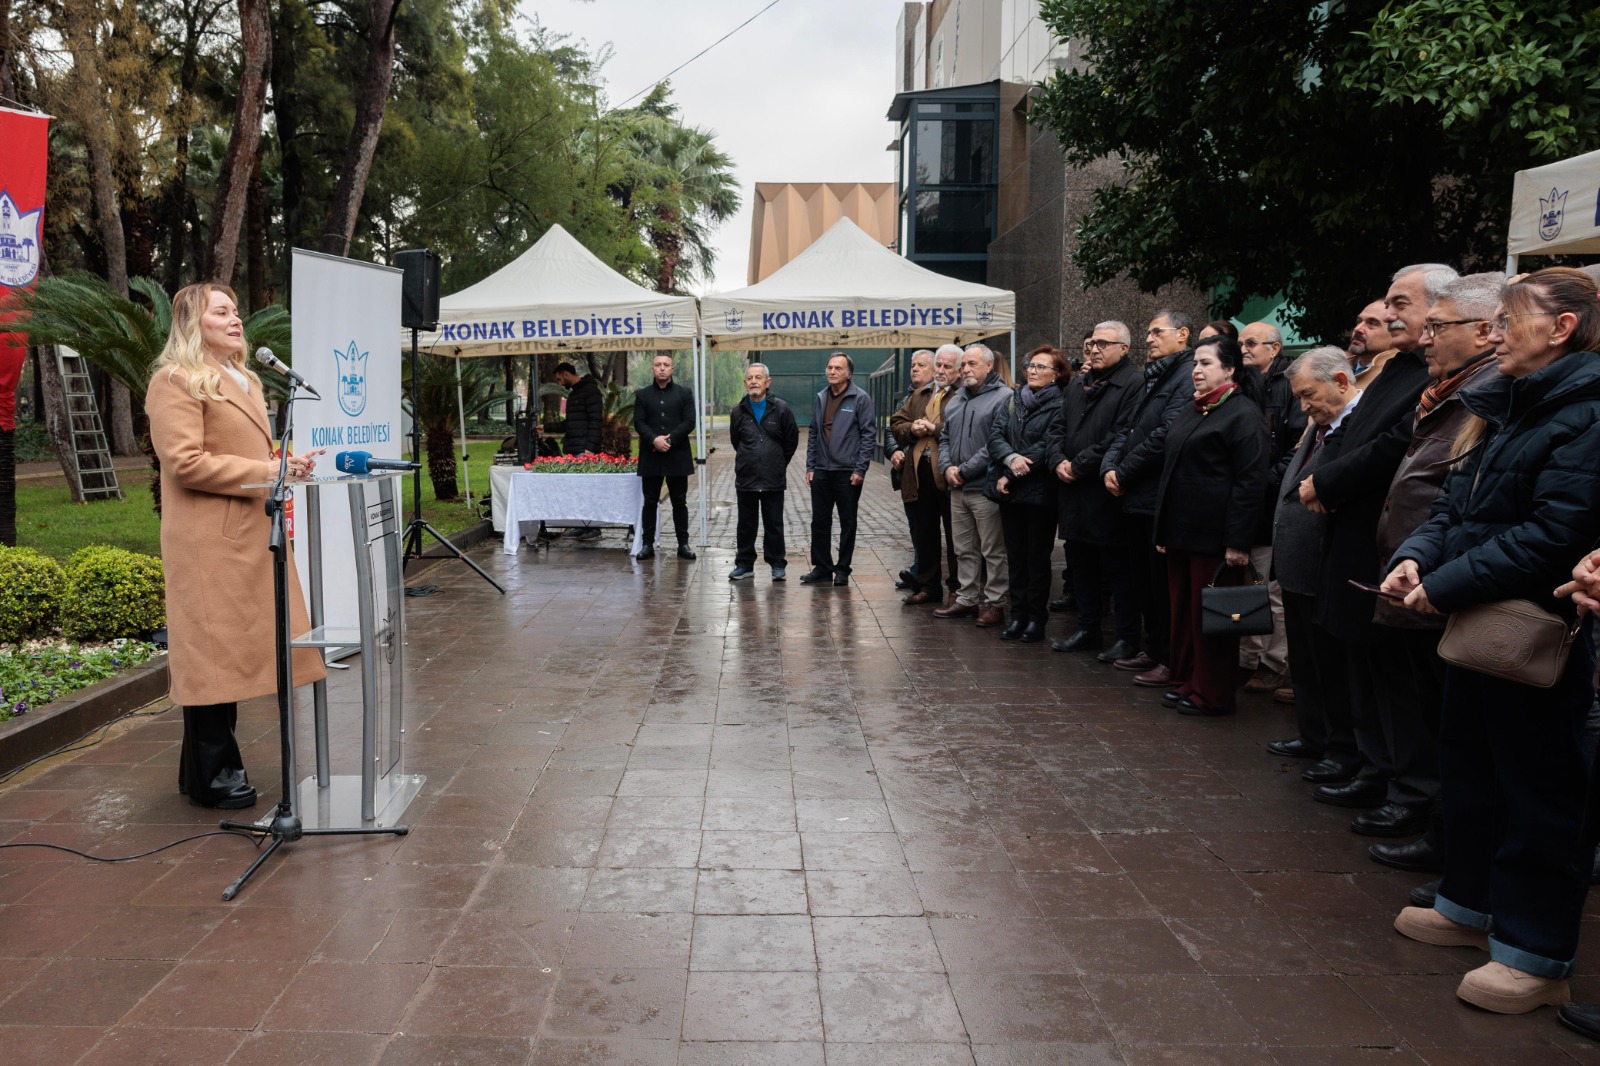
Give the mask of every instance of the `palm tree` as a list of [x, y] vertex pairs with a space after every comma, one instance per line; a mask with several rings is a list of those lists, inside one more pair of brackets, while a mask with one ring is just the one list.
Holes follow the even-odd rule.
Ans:
[[[70, 347], [141, 399], [171, 327], [171, 300], [156, 281], [142, 276], [129, 279], [129, 290], [143, 297], [148, 305], [118, 294], [103, 280], [91, 274], [77, 273], [40, 279], [34, 291], [18, 301], [32, 345], [56, 344]], [[265, 344], [287, 361], [291, 352], [290, 318], [284, 307], [273, 305], [252, 314], [243, 325], [250, 346]], [[149, 438], [148, 426], [141, 414], [138, 440], [153, 469], [159, 474], [159, 462]], [[282, 398], [281, 384], [270, 374], [263, 381], [268, 397]], [[159, 476], [150, 481], [155, 511], [161, 513]]]
[[[411, 370], [409, 360], [403, 363], [402, 404], [416, 421], [422, 432], [429, 476], [437, 501], [459, 499], [455, 445], [458, 410], [456, 359], [419, 353], [417, 360], [416, 410], [412, 411]], [[506, 403], [509, 394], [503, 389], [498, 362], [486, 359], [468, 359], [461, 362], [460, 381], [465, 411], [468, 418], [497, 403]]]
[[715, 261], [710, 232], [737, 212], [741, 204], [730, 157], [716, 146], [711, 132], [679, 123], [677, 106], [669, 102], [670, 87], [664, 82], [651, 91], [642, 104], [620, 116], [631, 152], [624, 175], [611, 189], [657, 254], [650, 281], [658, 292], [678, 293], [681, 280], [709, 279]]

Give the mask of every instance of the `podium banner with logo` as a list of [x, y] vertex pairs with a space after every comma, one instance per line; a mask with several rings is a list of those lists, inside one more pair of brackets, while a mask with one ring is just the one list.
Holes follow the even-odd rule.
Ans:
[[42, 258], [42, 222], [46, 185], [48, 116], [0, 107], [0, 173], [0, 430], [15, 430], [15, 393], [27, 352], [27, 334], [5, 331], [5, 326], [16, 314], [6, 309], [10, 302], [32, 287], [38, 276]]
[[[335, 473], [334, 457], [341, 451], [364, 451], [377, 458], [402, 458], [401, 387], [402, 360], [394, 339], [401, 317], [402, 270], [294, 248], [291, 266], [293, 366], [322, 397], [315, 401], [301, 393], [294, 410], [293, 447], [296, 454], [322, 448], [327, 453], [316, 460], [318, 476]], [[358, 624], [356, 577], [350, 516], [341, 508], [331, 508], [320, 516], [326, 626], [353, 627]], [[307, 549], [297, 525], [294, 550], [301, 573], [308, 573]], [[296, 511], [304, 514], [305, 490], [296, 490]]]

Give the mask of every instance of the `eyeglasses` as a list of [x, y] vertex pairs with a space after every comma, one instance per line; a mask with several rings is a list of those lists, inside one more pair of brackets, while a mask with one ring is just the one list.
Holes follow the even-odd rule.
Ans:
[[1509, 328], [1510, 319], [1524, 317], [1552, 316], [1555, 312], [1540, 311], [1538, 312], [1514, 313], [1502, 313], [1492, 320], [1497, 331], [1503, 333]]
[[1272, 346], [1281, 347], [1281, 343], [1274, 341], [1259, 341], [1252, 339], [1240, 341], [1239, 345], [1242, 350], [1252, 350], [1257, 347], [1261, 347]]
[[1120, 342], [1098, 339], [1092, 339], [1085, 342], [1085, 346], [1090, 349], [1097, 351], [1102, 351], [1113, 346], [1129, 347], [1127, 342]]
[[1146, 337], [1158, 336], [1160, 333], [1169, 331], [1176, 332], [1181, 327], [1151, 327], [1147, 332]]
[[1421, 331], [1421, 336], [1436, 336], [1442, 331], [1452, 326], [1475, 323], [1485, 321], [1482, 319], [1469, 319], [1465, 320], [1434, 321], [1426, 320]]
[[1056, 368], [1053, 363], [1028, 363], [1026, 369], [1030, 371], [1038, 371], [1042, 372], [1049, 371], [1054, 371]]

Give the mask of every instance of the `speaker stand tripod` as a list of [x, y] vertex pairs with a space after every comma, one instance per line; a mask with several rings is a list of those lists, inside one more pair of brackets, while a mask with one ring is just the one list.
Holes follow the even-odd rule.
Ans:
[[[448, 556], [424, 554], [424, 533], [432, 537], [457, 559], [464, 563], [503, 595], [506, 590], [445, 536], [423, 519], [421, 507], [421, 466], [412, 472], [413, 486], [412, 517], [405, 528], [402, 539], [404, 563], [408, 563], [414, 559], [440, 559]], [[411, 451], [413, 460], [419, 460], [421, 455], [421, 434], [418, 414], [418, 326], [411, 328], [411, 346], [410, 351], [412, 418]]]

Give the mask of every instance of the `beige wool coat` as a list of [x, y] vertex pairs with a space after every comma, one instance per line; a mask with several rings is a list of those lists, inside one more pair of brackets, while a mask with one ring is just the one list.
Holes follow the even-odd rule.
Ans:
[[[162, 500], [161, 543], [167, 602], [170, 697], [180, 707], [234, 702], [276, 692], [272, 557], [269, 547], [271, 521], [265, 510], [266, 490], [240, 487], [272, 480], [277, 470], [264, 399], [254, 385], [247, 395], [225, 371], [221, 376], [222, 400], [195, 399], [187, 390], [184, 373], [157, 369], [144, 399], [153, 445], [159, 459]], [[289, 559], [291, 632], [301, 636], [311, 627], [292, 553]], [[322, 680], [327, 674], [319, 651], [300, 648], [292, 659], [295, 685]]]

